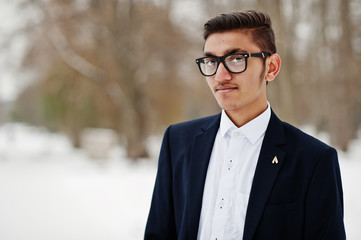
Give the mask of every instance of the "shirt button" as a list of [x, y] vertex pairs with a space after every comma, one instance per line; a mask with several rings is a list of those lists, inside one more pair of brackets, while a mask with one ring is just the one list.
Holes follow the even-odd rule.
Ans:
[[222, 202], [220, 202], [219, 205], [220, 208], [222, 209], [224, 205], [224, 203]]
[[233, 133], [233, 137], [239, 137], [240, 135], [240, 133], [236, 131], [236, 132]]
[[228, 168], [229, 169], [233, 167], [233, 163], [231, 162], [230, 162], [227, 164]]

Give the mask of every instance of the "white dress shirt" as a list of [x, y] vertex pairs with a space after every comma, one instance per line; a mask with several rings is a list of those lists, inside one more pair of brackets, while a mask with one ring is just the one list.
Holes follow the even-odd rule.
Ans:
[[268, 108], [261, 114], [257, 117], [238, 129], [223, 110], [222, 112], [220, 126], [216, 136], [207, 172], [203, 195], [201, 214], [200, 219], [197, 240], [221, 240], [242, 239], [247, 207], [253, 179], [262, 143], [271, 115], [270, 105], [268, 103]]

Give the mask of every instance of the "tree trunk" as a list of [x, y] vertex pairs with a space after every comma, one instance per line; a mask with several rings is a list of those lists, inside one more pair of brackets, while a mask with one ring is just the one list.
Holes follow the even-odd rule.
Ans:
[[334, 80], [334, 92], [331, 98], [333, 101], [332, 108], [332, 116], [330, 119], [330, 129], [331, 143], [345, 151], [347, 151], [349, 142], [355, 137], [356, 129], [354, 110], [356, 107], [354, 104], [357, 92], [356, 82], [357, 76], [357, 70], [356, 61], [352, 47], [352, 24], [350, 10], [350, 0], [343, 0], [339, 2], [340, 10], [340, 26], [342, 33], [334, 49], [339, 49], [336, 52], [337, 56], [334, 58], [338, 60], [335, 65], [336, 71]]

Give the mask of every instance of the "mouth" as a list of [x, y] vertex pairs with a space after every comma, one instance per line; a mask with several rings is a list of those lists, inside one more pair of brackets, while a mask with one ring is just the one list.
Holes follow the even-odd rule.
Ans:
[[216, 88], [215, 92], [223, 93], [227, 93], [232, 91], [238, 89], [238, 87], [232, 86], [220, 86]]

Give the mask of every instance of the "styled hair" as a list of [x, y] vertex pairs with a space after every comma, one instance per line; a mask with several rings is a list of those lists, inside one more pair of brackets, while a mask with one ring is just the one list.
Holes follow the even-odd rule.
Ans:
[[252, 10], [244, 10], [246, 11], [241, 11], [226, 13], [221, 14], [211, 19], [205, 23], [203, 37], [205, 41], [211, 34], [235, 30], [248, 31], [251, 35], [253, 40], [262, 51], [268, 52], [272, 54], [276, 52], [275, 37], [274, 32], [272, 28], [271, 18], [268, 14], [260, 11]]

